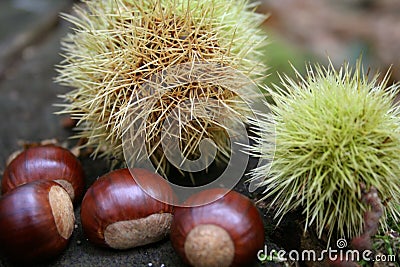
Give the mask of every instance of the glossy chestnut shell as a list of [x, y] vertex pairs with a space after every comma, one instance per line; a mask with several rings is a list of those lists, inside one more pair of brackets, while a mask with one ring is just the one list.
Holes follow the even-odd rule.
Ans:
[[41, 180], [25, 184], [10, 191], [0, 198], [0, 251], [13, 262], [24, 263], [42, 262], [53, 258], [61, 253], [66, 247], [74, 228], [74, 219], [73, 206], [70, 198], [66, 191], [58, 184], [52, 181]]
[[38, 180], [53, 180], [60, 184], [68, 193], [73, 201], [81, 199], [84, 189], [84, 172], [81, 164], [77, 158], [67, 149], [54, 145], [42, 145], [29, 148], [23, 151], [14, 158], [5, 169], [2, 181], [2, 192], [3, 194], [23, 184]]
[[[209, 267], [218, 266], [246, 266], [256, 260], [256, 256], [258, 251], [263, 248], [264, 242], [264, 229], [262, 219], [257, 209], [251, 200], [244, 196], [234, 191], [230, 191], [225, 195], [226, 190], [220, 189], [211, 189], [203, 191], [192, 196], [184, 203], [186, 207], [177, 207], [171, 227], [171, 232], [170, 236], [172, 244], [174, 248], [184, 261], [192, 266], [205, 266]], [[206, 205], [198, 206], [200, 204], [219, 197], [221, 198]]]
[[162, 194], [173, 200], [175, 196], [171, 188], [166, 181], [156, 174], [143, 169], [133, 169], [130, 173], [129, 169], [119, 169], [104, 175], [94, 182], [92, 186], [87, 191], [82, 201], [81, 210], [81, 218], [83, 229], [89, 240], [96, 245], [118, 249], [126, 249], [151, 243], [160, 240], [166, 236], [169, 232], [172, 219], [173, 207], [167, 204], [154, 199], [145, 193], [132, 176], [131, 173], [136, 176], [141, 178], [141, 184], [151, 189], [157, 194]]

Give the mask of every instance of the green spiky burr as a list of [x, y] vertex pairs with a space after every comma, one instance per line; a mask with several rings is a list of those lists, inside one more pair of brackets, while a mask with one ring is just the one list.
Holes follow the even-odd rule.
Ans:
[[[385, 216], [389, 215], [398, 223], [400, 216], [397, 206], [400, 200], [400, 106], [393, 103], [400, 87], [397, 83], [388, 87], [388, 74], [380, 81], [378, 74], [371, 78], [366, 76], [359, 60], [354, 70], [347, 63], [337, 70], [330, 64], [327, 68], [319, 65], [308, 67], [307, 74], [304, 78], [296, 71], [299, 81], [286, 77], [282, 77], [282, 86], [266, 89], [272, 97], [271, 114], [266, 114], [262, 120], [255, 123], [259, 135], [256, 139], [256, 145], [250, 148], [251, 153], [258, 155], [267, 162], [254, 169], [251, 174], [253, 180], [265, 187], [264, 198], [269, 198], [271, 206], [275, 209], [276, 218], [281, 218], [290, 211], [301, 209], [305, 217], [305, 231], [314, 223], [320, 238], [324, 232], [328, 234], [329, 241], [335, 231], [338, 238], [351, 238], [361, 233], [364, 221], [363, 217], [367, 207], [361, 200], [363, 188], [375, 187], [385, 206]], [[382, 226], [386, 224], [385, 219], [381, 219]]]
[[[160, 94], [147, 92], [143, 85], [154, 75], [175, 65], [186, 64], [208, 63], [231, 68], [239, 71], [251, 79], [257, 79], [264, 71], [259, 49], [264, 45], [265, 36], [259, 26], [266, 17], [254, 12], [255, 6], [246, 0], [104, 0], [100, 1], [84, 1], [85, 7], [76, 6], [74, 14], [63, 17], [74, 25], [73, 31], [63, 40], [62, 45], [64, 59], [57, 67], [59, 74], [55, 81], [61, 84], [70, 87], [71, 91], [61, 96], [65, 101], [61, 113], [65, 113], [78, 120], [78, 133], [76, 137], [88, 139], [86, 146], [95, 148], [94, 155], [123, 159], [121, 139], [124, 132], [125, 120], [128, 108], [140, 117], [146, 118], [147, 125], [140, 128], [138, 132], [143, 133], [150, 156], [163, 170], [163, 157], [160, 152], [160, 126], [166, 113], [183, 102], [195, 103], [195, 100], [214, 99], [232, 111], [227, 116], [234, 114], [241, 116], [247, 112], [237, 105], [238, 93], [226, 88], [216, 88], [209, 84], [193, 83]], [[196, 148], [203, 137], [212, 139], [221, 151], [229, 154], [228, 143], [223, 130], [217, 122], [202, 119], [191, 123], [179, 138], [179, 146], [186, 156], [196, 158]], [[153, 101], [153, 105], [130, 105], [133, 99], [142, 104]], [[202, 101], [196, 101], [202, 105], [207, 105]]]

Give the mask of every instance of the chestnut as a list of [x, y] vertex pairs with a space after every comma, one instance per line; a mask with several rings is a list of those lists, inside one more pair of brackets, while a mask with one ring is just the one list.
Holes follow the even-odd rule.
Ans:
[[13, 262], [22, 262], [26, 263], [39, 262], [51, 259], [60, 254], [66, 247], [74, 228], [74, 223], [75, 219], [71, 199], [65, 190], [57, 183], [53, 181], [41, 180], [25, 184], [10, 191], [0, 198], [0, 251]]
[[18, 186], [32, 181], [44, 179], [45, 180], [53, 180], [61, 185], [68, 193], [73, 201], [76, 201], [82, 197], [84, 189], [84, 172], [82, 166], [77, 158], [68, 150], [62, 147], [50, 144], [52, 145], [42, 145], [28, 148], [20, 153], [9, 163], [4, 172], [2, 182], [2, 192], [3, 194]]
[[[255, 260], [257, 253], [264, 246], [264, 231], [263, 222], [258, 210], [250, 199], [234, 191], [226, 193], [226, 189], [209, 189], [198, 193], [192, 196], [184, 202], [184, 206], [176, 208], [171, 228], [170, 236], [173, 247], [186, 263], [192, 266], [201, 267], [205, 267], [246, 266]], [[218, 199], [213, 202], [199, 206], [199, 204], [214, 200]]]
[[173, 202], [176, 197], [173, 191], [166, 181], [162, 179], [159, 175], [144, 169], [134, 169], [130, 170], [126, 168], [113, 171], [106, 174], [101, 177], [92, 184], [86, 193], [82, 201], [81, 208], [81, 221], [84, 232], [89, 240], [96, 245], [118, 249], [126, 249], [148, 244], [158, 241], [166, 237], [169, 232], [172, 220], [173, 206], [154, 199], [145, 193], [132, 176], [133, 175], [141, 180], [140, 184], [146, 187], [147, 190], [151, 189], [156, 196], [162, 194]]

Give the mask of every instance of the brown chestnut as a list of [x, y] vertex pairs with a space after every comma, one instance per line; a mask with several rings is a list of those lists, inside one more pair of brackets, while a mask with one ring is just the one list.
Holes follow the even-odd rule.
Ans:
[[94, 182], [92, 186], [87, 191], [82, 201], [81, 210], [81, 218], [83, 229], [86, 235], [91, 242], [100, 246], [110, 247], [116, 249], [126, 249], [148, 244], [154, 242], [158, 241], [167, 236], [169, 232], [172, 219], [173, 208], [172, 206], [154, 199], [145, 193], [132, 176], [140, 177], [140, 184], [146, 187], [146, 190], [150, 189], [157, 195], [164, 194], [172, 201], [176, 198], [169, 184], [158, 175], [145, 169], [119, 169], [104, 175]]
[[[257, 252], [263, 247], [264, 241], [264, 229], [262, 219], [257, 209], [251, 200], [244, 196], [234, 191], [230, 191], [225, 196], [226, 190], [222, 189], [212, 189], [203, 191], [192, 196], [184, 202], [184, 207], [177, 207], [175, 211], [170, 234], [171, 241], [174, 248], [184, 261], [192, 266], [201, 267], [205, 267], [246, 266], [256, 259]], [[218, 200], [205, 205], [199, 206], [199, 204], [214, 200]]]
[[61, 253], [66, 247], [74, 228], [74, 219], [73, 206], [70, 198], [66, 191], [57, 183], [53, 181], [40, 180], [25, 184], [10, 191], [0, 198], [0, 251], [12, 261], [28, 263], [45, 261], [53, 258]]
[[54, 145], [43, 145], [39, 146], [31, 147], [18, 154], [9, 164], [4, 171], [2, 182], [2, 192], [3, 194], [20, 185], [34, 181], [43, 179], [46, 180], [53, 180], [61, 185], [68, 193], [73, 201], [80, 199], [84, 190], [84, 171], [78, 159], [67, 149]]

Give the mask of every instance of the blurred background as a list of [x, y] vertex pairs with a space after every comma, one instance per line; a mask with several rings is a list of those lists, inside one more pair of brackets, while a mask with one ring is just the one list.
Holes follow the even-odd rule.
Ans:
[[[304, 69], [304, 62], [316, 61], [326, 65], [328, 56], [336, 67], [346, 61], [354, 66], [356, 59], [362, 55], [364, 67], [370, 67], [373, 72], [378, 71], [384, 74], [391, 66], [394, 80], [400, 80], [400, 0], [394, 0], [290, 0], [262, 0], [259, 11], [270, 15], [265, 24], [266, 31], [269, 32], [271, 45], [266, 49], [265, 57], [272, 73], [279, 71], [291, 72], [286, 61], [291, 61], [294, 66]], [[273, 75], [273, 81], [277, 77]]]
[[0, 0], [0, 111], [1, 117], [0, 128], [0, 175], [4, 167], [5, 161], [8, 155], [20, 148], [20, 145], [26, 142], [36, 142], [44, 139], [55, 138], [65, 141], [71, 133], [64, 130], [60, 125], [60, 117], [54, 115], [55, 111], [60, 110], [52, 105], [60, 100], [56, 96], [66, 91], [52, 81], [55, 76], [54, 65], [60, 62], [60, 40], [68, 30], [68, 26], [59, 19], [59, 12], [68, 12], [73, 4], [73, 0]]

